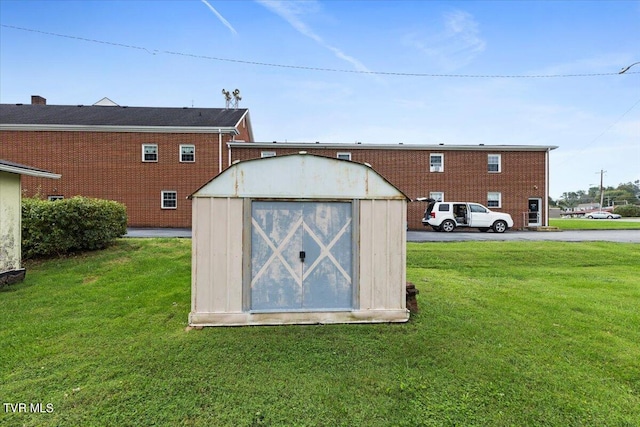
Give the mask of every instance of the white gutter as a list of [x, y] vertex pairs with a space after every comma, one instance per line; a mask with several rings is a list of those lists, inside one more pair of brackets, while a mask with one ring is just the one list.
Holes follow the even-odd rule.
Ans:
[[277, 142], [266, 143], [262, 142], [228, 142], [228, 147], [263, 148], [288, 148], [311, 149], [325, 148], [345, 150], [349, 149], [354, 150], [362, 149], [373, 150], [413, 150], [466, 151], [547, 151], [559, 148], [555, 146], [523, 145], [472, 145], [418, 144], [377, 144], [331, 143], [299, 143]]

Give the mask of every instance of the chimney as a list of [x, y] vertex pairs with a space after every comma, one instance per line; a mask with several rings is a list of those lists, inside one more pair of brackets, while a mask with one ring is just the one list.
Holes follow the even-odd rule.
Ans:
[[32, 95], [31, 98], [31, 104], [34, 105], [46, 105], [46, 99], [38, 95]]

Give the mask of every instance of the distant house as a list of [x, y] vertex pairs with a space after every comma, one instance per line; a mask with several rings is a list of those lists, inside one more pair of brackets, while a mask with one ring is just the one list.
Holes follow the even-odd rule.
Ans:
[[26, 176], [35, 177], [43, 179], [59, 179], [60, 175], [28, 166], [0, 159], [0, 285], [13, 283], [24, 279], [25, 270], [21, 266], [21, 177]]
[[23, 181], [23, 191], [29, 196], [37, 194], [50, 199], [68, 198], [78, 195], [119, 201], [126, 205], [130, 226], [163, 227], [191, 227], [191, 202], [185, 199], [205, 181], [229, 166], [226, 143], [233, 141], [252, 141], [253, 135], [248, 109], [238, 108], [168, 108], [120, 106], [106, 97], [91, 106], [48, 105], [43, 97], [33, 96], [31, 105], [13, 104], [0, 104], [0, 157], [19, 163], [27, 163], [46, 170], [54, 170], [62, 175], [62, 179], [54, 182], [35, 176], [27, 176]]

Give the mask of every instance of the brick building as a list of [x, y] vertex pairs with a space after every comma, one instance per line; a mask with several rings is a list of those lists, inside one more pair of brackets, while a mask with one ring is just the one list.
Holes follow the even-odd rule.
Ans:
[[[493, 209], [510, 213], [515, 221], [514, 228], [547, 224], [549, 173], [549, 153], [555, 146], [486, 145], [343, 144], [309, 143], [255, 143], [248, 109], [123, 107], [104, 99], [91, 106], [46, 105], [45, 98], [33, 96], [31, 105], [0, 104], [0, 158], [61, 173], [62, 179], [54, 181], [25, 176], [22, 189], [26, 196], [37, 194], [51, 199], [81, 195], [120, 201], [127, 206], [130, 227], [191, 227], [191, 202], [185, 198], [235, 161], [304, 151], [329, 157], [338, 157], [372, 165], [374, 169], [411, 198], [428, 197], [450, 201], [470, 201], [482, 203]], [[408, 227], [422, 230], [421, 218], [425, 205], [411, 202], [408, 206]]]
[[48, 170], [53, 170], [62, 175], [62, 179], [54, 181], [33, 177], [24, 177], [23, 192], [25, 196], [39, 195], [51, 199], [80, 195], [119, 201], [126, 204], [130, 226], [191, 227], [191, 202], [185, 198], [228, 166], [227, 143], [233, 140], [252, 141], [253, 135], [248, 109], [196, 108], [159, 108], [118, 106], [104, 100], [91, 106], [46, 105], [46, 99], [33, 95], [31, 105], [0, 104], [0, 157]]
[[[481, 145], [451, 145], [377, 144], [261, 143], [244, 144], [231, 142], [229, 146], [231, 161], [306, 151], [313, 154], [343, 158], [362, 163], [367, 163], [411, 198], [428, 197], [445, 201], [470, 201], [480, 203], [492, 209], [510, 213], [514, 220], [514, 228], [518, 229], [530, 226], [548, 225], [548, 213], [549, 153], [555, 146]], [[408, 225], [410, 229], [424, 229], [421, 220], [425, 207], [424, 203], [409, 203], [408, 208]]]

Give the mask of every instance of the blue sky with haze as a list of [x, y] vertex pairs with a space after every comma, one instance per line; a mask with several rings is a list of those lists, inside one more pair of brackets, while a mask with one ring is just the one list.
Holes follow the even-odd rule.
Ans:
[[620, 76], [621, 67], [640, 61], [640, 1], [340, 1], [194, 0], [174, 1], [0, 1], [0, 103], [30, 103], [30, 95], [42, 95], [51, 104], [89, 105], [106, 96], [123, 106], [225, 107], [221, 88], [242, 90], [241, 107], [249, 108], [257, 141], [434, 144], [503, 144], [560, 146], [551, 153], [551, 196], [557, 198], [565, 191], [585, 190], [599, 181], [599, 170], [606, 169], [605, 186], [640, 179], [640, 63]]

